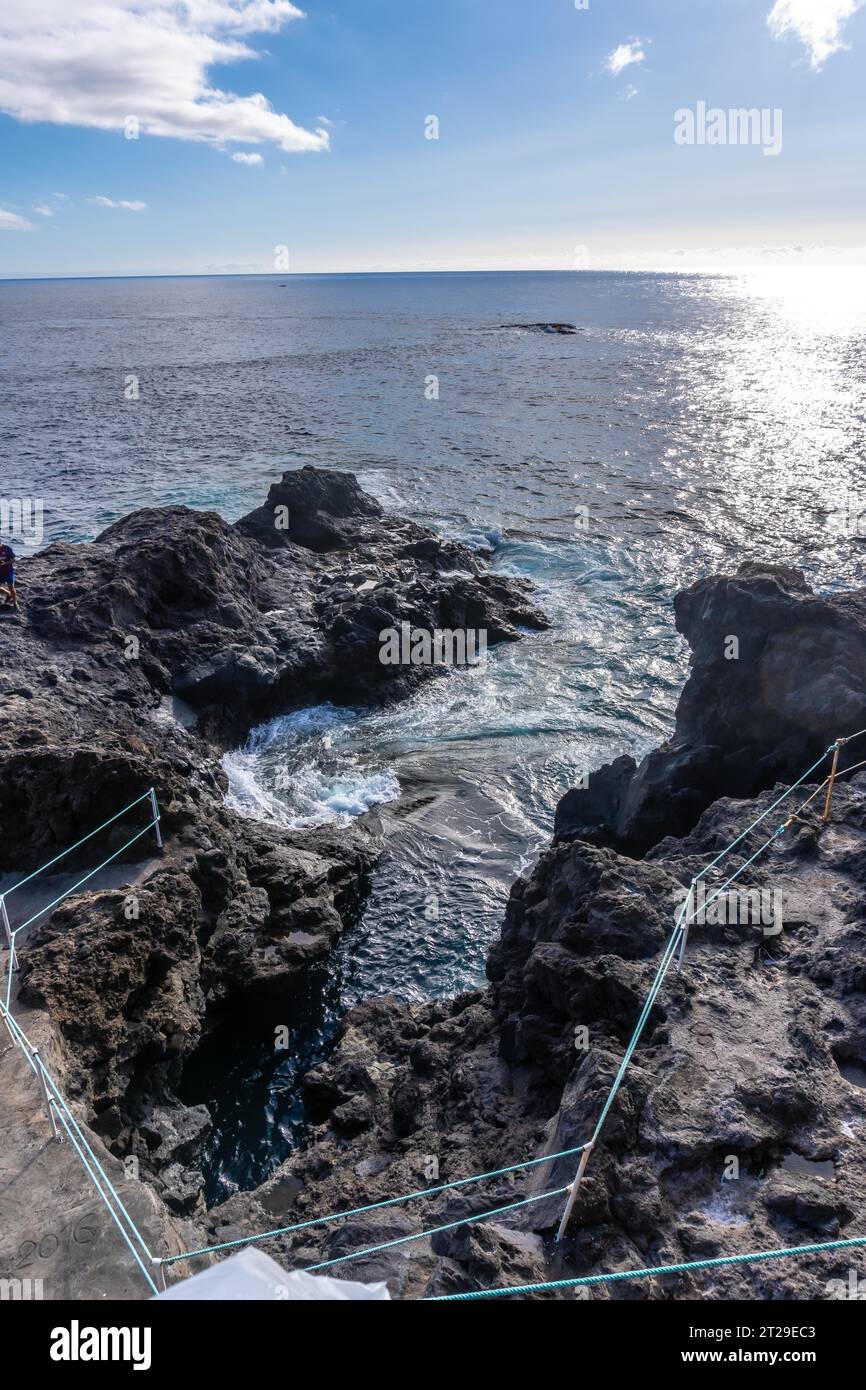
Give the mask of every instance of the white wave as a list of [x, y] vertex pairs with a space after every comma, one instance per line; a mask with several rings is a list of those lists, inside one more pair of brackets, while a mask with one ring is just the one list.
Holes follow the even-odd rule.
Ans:
[[245, 751], [234, 751], [223, 756], [222, 766], [229, 780], [229, 786], [225, 799], [227, 806], [245, 817], [262, 820], [291, 828], [291, 819], [284, 804], [268, 790], [258, 778], [255, 758]]
[[245, 747], [226, 754], [222, 765], [230, 781], [226, 803], [241, 814], [292, 829], [309, 828], [326, 824], [344, 825], [378, 805], [400, 798], [400, 782], [392, 770], [374, 766], [351, 746], [352, 735], [359, 718], [356, 711], [325, 704], [284, 715], [253, 730]]

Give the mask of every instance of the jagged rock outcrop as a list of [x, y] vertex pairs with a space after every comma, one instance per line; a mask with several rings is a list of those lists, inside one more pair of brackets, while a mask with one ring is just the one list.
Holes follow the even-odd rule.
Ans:
[[[694, 650], [673, 739], [637, 768], [621, 759], [561, 802], [554, 841], [512, 891], [503, 929], [489, 956], [490, 986], [455, 999], [407, 1006], [388, 999], [367, 1000], [348, 1014], [334, 1054], [305, 1078], [310, 1140], [253, 1193], [238, 1193], [208, 1216], [213, 1242], [306, 1221], [482, 1171], [498, 1173], [484, 1182], [285, 1234], [270, 1248], [290, 1268], [334, 1261], [327, 1272], [388, 1281], [393, 1296], [410, 1298], [805, 1243], [866, 1232], [866, 1201], [860, 1176], [866, 1151], [866, 777], [842, 778], [826, 825], [817, 800], [752, 865], [746, 862], [781, 819], [777, 812], [740, 841], [724, 865], [743, 889], [779, 895], [785, 906], [783, 938], [772, 959], [756, 955], [760, 926], [711, 921], [691, 927], [685, 971], [670, 971], [589, 1165], [565, 1243], [551, 1241], [577, 1161], [571, 1156], [502, 1174], [507, 1165], [568, 1150], [590, 1138], [689, 882], [838, 737], [866, 726], [863, 593], [821, 600], [794, 571], [750, 565], [733, 577], [701, 581], [677, 600], [678, 621]], [[220, 783], [211, 746], [171, 728], [156, 754], [174, 769], [181, 745], [191, 770], [169, 804], [173, 859], [142, 888], [156, 895], [147, 941], [114, 957], [110, 932], [125, 941], [119, 901], [103, 943], [78, 913], [74, 936], [58, 913], [24, 959], [24, 987], [58, 1014], [82, 1095], [145, 1165], [181, 1212], [193, 1201], [197, 1113], [186, 1119], [170, 1104], [176, 1067], [211, 1000], [223, 1007], [237, 987], [267, 987], [269, 970], [284, 975], [278, 938], [290, 939], [312, 900], [321, 902], [321, 932], [336, 929], [360, 866], [342, 861], [343, 840], [317, 849], [212, 809]], [[845, 1278], [851, 1257], [843, 1253], [595, 1288], [592, 1298], [824, 1298], [828, 1278]], [[352, 534], [355, 563], [377, 521], [349, 487], [328, 517], [317, 482], [290, 479], [267, 505], [307, 508], [297, 534], [318, 546], [302, 569], [335, 563], [331, 544]], [[355, 636], [382, 621], [361, 567], [336, 582], [337, 600], [306, 604], [322, 665], [344, 660]], [[394, 591], [438, 616], [454, 601], [451, 551], [443, 587], [436, 574], [437, 540], [392, 529]], [[172, 680], [193, 648], [202, 671], [218, 659], [195, 620], [186, 634], [157, 632], [152, 651]], [[254, 539], [270, 522], [259, 512], [236, 529], [262, 566], [297, 560], [297, 539]], [[467, 568], [472, 603], [511, 605], [502, 630], [519, 623], [520, 596], [495, 597], [498, 582]], [[183, 911], [200, 923], [178, 949], [165, 911], [177, 873], [186, 875]], [[205, 727], [225, 732], [236, 715], [206, 685], [191, 683]], [[306, 852], [335, 859], [338, 892], [327, 902]], [[76, 1037], [74, 1011], [97, 1010], [97, 993], [110, 1001], [91, 1036]], [[490, 1223], [422, 1232], [530, 1198]], [[138, 1114], [136, 1084], [145, 1072], [164, 1088]], [[285, 672], [292, 645], [276, 643], [270, 669]], [[255, 677], [243, 697], [268, 708]], [[726, 660], [725, 638], [739, 638], [739, 659]], [[88, 696], [81, 694], [72, 717], [85, 722]], [[193, 830], [192, 805], [212, 808]], [[349, 857], [365, 855], [362, 825]], [[385, 1247], [342, 1264], [343, 1258], [369, 1246]], [[843, 766], [860, 761], [853, 744]]]
[[[380, 663], [380, 629], [405, 622], [426, 628], [472, 625], [486, 630], [488, 644], [519, 639], [519, 628], [546, 626], [526, 583], [494, 576], [479, 555], [380, 509], [349, 474], [306, 468], [285, 474], [263, 507], [235, 525], [185, 508], [144, 509], [111, 526], [90, 545], [56, 544], [21, 564], [22, 616], [0, 622], [4, 677], [0, 772], [8, 815], [0, 845], [0, 872], [40, 866], [154, 785], [160, 800], [165, 851], [155, 857], [151, 831], [119, 861], [136, 863], [130, 891], [79, 892], [19, 941], [21, 1002], [50, 1011], [66, 1043], [71, 1092], [116, 1154], [135, 1154], [179, 1210], [188, 1210], [201, 1185], [193, 1152], [203, 1124], [190, 1122], [174, 1095], [184, 1065], [207, 1027], [242, 993], [284, 998], [307, 967], [327, 954], [358, 906], [381, 845], [379, 821], [369, 814], [347, 829], [287, 831], [242, 818], [224, 805], [223, 751], [261, 719], [317, 700], [394, 700], [443, 669]], [[88, 869], [118, 851], [152, 814], [146, 802], [63, 861], [62, 870]]]
[[[866, 727], [866, 592], [821, 596], [814, 594], [800, 570], [748, 562], [733, 575], [703, 578], [675, 598], [676, 623], [692, 648], [691, 672], [679, 702], [674, 736], [637, 765], [625, 756], [591, 774], [587, 788], [569, 791], [557, 809], [555, 833], [558, 838], [583, 838], [641, 854], [666, 834], [686, 834], [706, 807], [722, 795], [753, 796], [780, 780], [796, 780], [837, 738]], [[853, 751], [840, 765], [849, 766], [857, 759]]]
[[[636, 798], [632, 829], [653, 846], [639, 860], [612, 847], [622, 833], [621, 800], [604, 798], [620, 773], [602, 775], [560, 807], [560, 832], [533, 869], [514, 885], [501, 935], [489, 953], [490, 988], [455, 1000], [408, 1007], [385, 999], [362, 1004], [348, 1015], [336, 1052], [306, 1078], [308, 1114], [319, 1126], [313, 1142], [253, 1194], [239, 1194], [210, 1214], [215, 1241], [374, 1202], [431, 1184], [431, 1157], [443, 1182], [572, 1148], [591, 1137], [690, 881], [783, 793], [772, 777], [780, 756], [791, 781], [838, 736], [866, 726], [860, 677], [863, 595], [819, 601], [792, 572], [747, 566], [736, 580], [705, 580], [677, 602], [681, 623], [695, 645], [692, 674], [680, 709], [675, 740], [646, 761], [647, 801]], [[781, 903], [784, 930], [773, 954], [758, 953], [766, 920], [709, 920], [691, 925], [685, 971], [668, 974], [588, 1168], [565, 1243], [552, 1242], [565, 1199], [543, 1195], [572, 1181], [574, 1156], [281, 1238], [279, 1249], [289, 1264], [331, 1259], [530, 1197], [541, 1199], [482, 1224], [419, 1239], [333, 1267], [388, 1280], [395, 1296], [410, 1297], [606, 1272], [856, 1235], [866, 1230], [866, 1199], [859, 1176], [866, 1152], [866, 775], [840, 779], [827, 825], [816, 797], [752, 865], [747, 862], [784, 818], [773, 810], [707, 878], [712, 890], [737, 870], [743, 904]], [[829, 1278], [845, 1278], [850, 1258], [844, 1253], [594, 1288], [593, 1298], [826, 1298]], [[766, 789], [746, 801], [716, 794], [728, 770], [733, 781], [758, 781]], [[740, 665], [733, 674], [718, 664], [717, 641], [740, 630]], [[590, 839], [563, 825], [578, 805], [593, 832]], [[804, 665], [806, 650], [834, 660], [835, 689], [824, 667]], [[784, 811], [787, 819], [830, 766], [827, 761]], [[660, 817], [663, 787], [674, 801], [670, 827]], [[857, 744], [846, 750], [845, 766], [861, 760]], [[691, 787], [688, 768], [702, 770]]]
[[[491, 1232], [479, 1225], [385, 1249], [339, 1266], [359, 1277], [388, 1279], [394, 1296], [410, 1297], [605, 1272], [859, 1234], [866, 1229], [866, 1199], [859, 1176], [866, 1154], [866, 919], [861, 903], [866, 861], [866, 777], [836, 791], [832, 822], [824, 828], [813, 806], [802, 826], [742, 875], [744, 888], [778, 893], [786, 905], [783, 949], [773, 963], [757, 964], [761, 925], [692, 925], [685, 973], [670, 971], [587, 1172], [566, 1243], [552, 1243], [565, 1198], [560, 1195], [499, 1215]], [[643, 863], [579, 842], [555, 844], [513, 892], [503, 933], [490, 957], [491, 988], [456, 1000], [410, 1007], [382, 999], [358, 1006], [347, 1018], [338, 1050], [306, 1079], [309, 1114], [321, 1124], [314, 1141], [253, 1194], [238, 1194], [210, 1214], [213, 1241], [363, 1205], [429, 1185], [433, 1157], [442, 1182], [571, 1148], [589, 1139], [640, 1011], [677, 908], [693, 875], [779, 794], [779, 787], [753, 802], [716, 802], [685, 840], [668, 839]], [[279, 1239], [276, 1253], [292, 1266], [330, 1259], [563, 1187], [574, 1177], [575, 1157]], [[825, 1297], [828, 1278], [846, 1276], [845, 1253], [593, 1290], [592, 1297]], [[756, 829], [728, 861], [733, 873], [763, 841]]]

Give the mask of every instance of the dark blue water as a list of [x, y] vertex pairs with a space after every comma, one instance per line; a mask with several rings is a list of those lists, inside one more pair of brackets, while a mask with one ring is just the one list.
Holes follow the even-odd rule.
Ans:
[[[211, 1193], [260, 1177], [304, 1131], [294, 1080], [301, 1065], [323, 1053], [344, 1005], [373, 992], [418, 999], [476, 984], [510, 884], [548, 836], [556, 800], [581, 771], [626, 750], [639, 755], [667, 734], [688, 657], [671, 618], [673, 593], [700, 576], [754, 557], [802, 565], [818, 588], [844, 588], [863, 582], [864, 491], [866, 290], [862, 274], [805, 271], [734, 277], [579, 274], [524, 274], [205, 279], [0, 284], [0, 496], [44, 498], [45, 538], [86, 538], [135, 506], [175, 503], [216, 508], [231, 520], [260, 502], [275, 475], [308, 462], [352, 470], [383, 503], [447, 534], [492, 547], [497, 569], [534, 578], [555, 627], [490, 656], [485, 668], [447, 678], [395, 713], [316, 709], [275, 722], [227, 760], [235, 806], [294, 826], [345, 818], [378, 804], [389, 835], [369, 904], [300, 1015], [293, 1058], [273, 1057], [271, 1036], [233, 1048], [217, 1036], [189, 1084], [217, 1115]], [[576, 324], [575, 336], [550, 335], [501, 325], [548, 320]], [[138, 377], [138, 400], [123, 395], [130, 373]], [[440, 398], [427, 400], [424, 385], [435, 374]]]

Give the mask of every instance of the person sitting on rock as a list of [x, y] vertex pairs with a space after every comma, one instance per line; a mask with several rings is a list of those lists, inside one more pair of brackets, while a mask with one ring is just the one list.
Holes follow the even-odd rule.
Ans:
[[15, 582], [16, 576], [14, 564], [15, 556], [11, 547], [5, 543], [0, 545], [0, 606], [11, 606], [17, 610], [19, 607]]

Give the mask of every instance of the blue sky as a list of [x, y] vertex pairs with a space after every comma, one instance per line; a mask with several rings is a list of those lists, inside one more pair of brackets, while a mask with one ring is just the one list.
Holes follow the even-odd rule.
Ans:
[[[863, 103], [866, 3], [858, 0], [593, 0], [584, 9], [567, 0], [308, 0], [303, 15], [281, 0], [3, 0], [0, 45], [0, 276], [273, 271], [275, 246], [287, 246], [294, 272], [431, 269], [716, 268], [749, 264], [866, 263]], [[709, 107], [781, 110], [781, 152], [768, 157], [760, 144], [676, 144], [674, 112]], [[439, 118], [439, 139], [424, 138], [428, 116]], [[138, 120], [139, 139], [124, 138], [129, 116]]]

